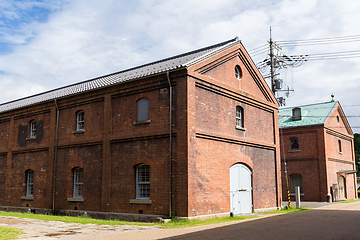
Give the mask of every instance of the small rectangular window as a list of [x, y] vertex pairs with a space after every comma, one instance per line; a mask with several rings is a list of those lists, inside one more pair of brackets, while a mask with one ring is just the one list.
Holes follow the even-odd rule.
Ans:
[[30, 122], [30, 132], [29, 136], [30, 135], [29, 137], [31, 138], [35, 138], [36, 136], [36, 120], [35, 122], [34, 120]]
[[298, 138], [296, 137], [292, 137], [294, 138], [290, 138], [290, 149], [293, 150], [299, 150], [299, 145]]
[[83, 111], [79, 111], [77, 114], [77, 131], [84, 130], [84, 113]]
[[74, 174], [74, 184], [73, 189], [74, 187], [73, 197], [76, 198], [82, 198], [83, 196], [83, 169], [81, 168], [75, 168], [73, 172]]
[[244, 126], [243, 121], [243, 109], [239, 106], [237, 106], [236, 109], [236, 127], [241, 128], [245, 127]]
[[139, 199], [150, 199], [150, 166], [148, 165], [142, 164], [144, 165], [139, 165], [136, 169], [136, 198]]
[[28, 170], [26, 173], [26, 196], [33, 196], [33, 181], [34, 171], [32, 170]]
[[137, 122], [140, 122], [149, 120], [149, 99], [147, 98], [142, 98], [137, 101]]

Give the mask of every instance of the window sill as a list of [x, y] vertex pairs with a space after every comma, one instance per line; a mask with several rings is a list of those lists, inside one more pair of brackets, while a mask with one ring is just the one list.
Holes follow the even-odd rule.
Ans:
[[74, 134], [78, 134], [83, 133], [86, 131], [84, 130], [78, 130], [71, 132]]
[[25, 139], [27, 140], [25, 141], [29, 141], [36, 140], [36, 137], [30, 137]]
[[152, 204], [152, 200], [148, 199], [130, 199], [130, 204]]
[[294, 150], [296, 149], [292, 150], [287, 151], [289, 152], [300, 152], [300, 150]]
[[34, 197], [32, 196], [21, 196], [21, 199], [24, 200], [33, 201], [34, 199]]
[[340, 152], [338, 153], [341, 155], [344, 153]]
[[67, 198], [68, 202], [83, 202], [84, 200], [84, 198], [68, 198], [68, 200]]
[[134, 122], [134, 125], [137, 125], [148, 124], [152, 121], [150, 120], [146, 120], [144, 121]]
[[245, 131], [247, 129], [245, 128], [236, 126], [234, 127], [238, 130]]

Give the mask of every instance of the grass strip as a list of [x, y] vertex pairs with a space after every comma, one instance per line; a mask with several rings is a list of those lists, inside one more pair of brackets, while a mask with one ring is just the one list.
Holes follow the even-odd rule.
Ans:
[[153, 223], [149, 223], [131, 222], [115, 220], [105, 220], [95, 219], [88, 217], [78, 217], [62, 216], [46, 215], [29, 213], [9, 212], [0, 211], [0, 216], [9, 216], [16, 217], [33, 219], [37, 219], [47, 221], [60, 221], [68, 223], [94, 224], [103, 225], [126, 225], [147, 226], [153, 226], [157, 224]]
[[360, 199], [347, 199], [349, 200], [339, 201], [339, 203], [348, 203], [360, 201]]
[[260, 216], [235, 216], [233, 217], [218, 217], [207, 219], [199, 220], [201, 219], [190, 219], [192, 220], [186, 219], [173, 219], [167, 222], [161, 224], [161, 228], [167, 229], [174, 228], [186, 228], [199, 226], [215, 224], [220, 223], [249, 219], [256, 218]]
[[15, 228], [11, 228], [2, 226], [0, 226], [0, 240], [7, 240], [18, 239], [18, 235], [25, 233], [20, 230]]
[[302, 207], [297, 209], [296, 207], [289, 207], [287, 210], [285, 207], [279, 210], [276, 210], [264, 212], [260, 212], [263, 213], [268, 213], [272, 214], [285, 213], [297, 212], [299, 211], [308, 210], [312, 208], [306, 208]]

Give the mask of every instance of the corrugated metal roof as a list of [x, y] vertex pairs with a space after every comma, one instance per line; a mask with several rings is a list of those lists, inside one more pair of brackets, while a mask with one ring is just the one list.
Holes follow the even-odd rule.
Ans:
[[43, 102], [52, 100], [95, 89], [112, 85], [131, 80], [161, 73], [169, 71], [188, 67], [206, 58], [211, 56], [240, 42], [237, 36], [236, 38], [214, 45], [172, 57], [133, 68], [104, 76], [70, 85], [31, 96], [5, 103], [0, 104], [0, 112], [3, 112]]
[[279, 109], [279, 128], [297, 127], [304, 126], [323, 124], [325, 123], [334, 108], [338, 101], [334, 102], [329, 102], [307, 105], [297, 107], [301, 109], [301, 120], [292, 120], [292, 109], [296, 107], [287, 108], [283, 108]]

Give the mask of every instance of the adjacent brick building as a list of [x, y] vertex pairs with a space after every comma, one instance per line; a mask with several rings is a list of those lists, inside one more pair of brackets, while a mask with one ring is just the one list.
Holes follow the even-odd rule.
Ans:
[[138, 67], [53, 90], [0, 105], [0, 205], [14, 208], [47, 209], [54, 211], [80, 211], [111, 212], [129, 214], [144, 214], [187, 217], [234, 212], [239, 213], [262, 209], [281, 207], [281, 190], [278, 124], [278, 104], [238, 38], [222, 43]]
[[[285, 170], [284, 159], [286, 160], [286, 165], [291, 198], [294, 199], [295, 191], [295, 186], [300, 186], [301, 194], [301, 200], [306, 201], [327, 201], [327, 195], [330, 194], [334, 200], [357, 198], [356, 185], [356, 169], [354, 155], [354, 149], [353, 134], [349, 124], [339, 102], [333, 101], [323, 103], [306, 105], [293, 108], [283, 108], [279, 110], [279, 119], [282, 168]], [[282, 182], [283, 198], [287, 200], [287, 186], [286, 182], [285, 171], [282, 171]]]

